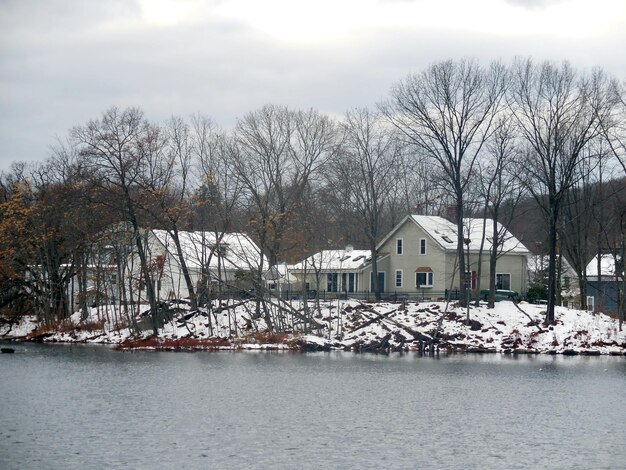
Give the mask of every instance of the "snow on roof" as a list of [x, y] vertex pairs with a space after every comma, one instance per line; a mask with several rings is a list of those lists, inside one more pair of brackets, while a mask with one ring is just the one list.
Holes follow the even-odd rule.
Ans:
[[[609, 254], [603, 254], [600, 258], [600, 275], [605, 276], [615, 276], [616, 270], [615, 264], [616, 259], [613, 255]], [[598, 274], [598, 256], [595, 256], [587, 266], [586, 271], [588, 277], [592, 276], [597, 278]]]
[[337, 271], [341, 270], [348, 271], [358, 270], [362, 268], [371, 261], [371, 250], [323, 250], [290, 267], [291, 270], [305, 270], [312, 271], [318, 269], [326, 271], [330, 270]]
[[[441, 245], [445, 250], [455, 250], [457, 242], [457, 229], [456, 224], [444, 218], [437, 216], [411, 215], [410, 218]], [[469, 247], [470, 251], [479, 251], [483, 235], [483, 226], [485, 220], [486, 222], [486, 237], [484, 243], [483, 250], [489, 250], [492, 245], [492, 239], [491, 234], [493, 226], [493, 219], [471, 218], [464, 218], [465, 233], [465, 237], [470, 239], [470, 243]], [[502, 242], [501, 247], [501, 252], [523, 253], [528, 254], [529, 250], [507, 230], [499, 223], [497, 225]]]
[[[223, 270], [249, 270], [258, 268], [261, 257], [259, 248], [248, 236], [242, 233], [223, 233], [216, 236], [215, 232], [207, 232], [197, 231], [193, 232], [182, 231], [178, 232], [181, 247], [188, 267], [198, 269], [204, 264], [210, 269], [218, 269], [218, 259]], [[152, 232], [171, 255], [177, 256], [176, 246], [170, 234], [164, 230], [153, 230]]]
[[[549, 255], [528, 255], [527, 268], [529, 272], [537, 273], [544, 270], [548, 270], [549, 260]], [[576, 277], [576, 272], [564, 256], [563, 258], [562, 256], [561, 263], [562, 274], [569, 277]]]

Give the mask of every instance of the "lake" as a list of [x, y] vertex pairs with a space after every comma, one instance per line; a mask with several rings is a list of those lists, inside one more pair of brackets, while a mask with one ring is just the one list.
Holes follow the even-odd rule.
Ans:
[[217, 353], [119, 352], [104, 346], [74, 345], [47, 345], [15, 343], [16, 354], [0, 354], [0, 469], [48, 468], [71, 469], [98, 468], [514, 468], [626, 468], [626, 359], [622, 357], [581, 357], [470, 355], [430, 357], [341, 353], [306, 353], [221, 352]]

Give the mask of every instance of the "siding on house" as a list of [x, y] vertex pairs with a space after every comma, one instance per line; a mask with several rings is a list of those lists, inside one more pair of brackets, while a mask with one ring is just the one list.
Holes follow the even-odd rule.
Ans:
[[[427, 216], [408, 216], [381, 241], [380, 251], [390, 253], [389, 261], [392, 274], [399, 268], [403, 271], [404, 281], [401, 288], [387, 282], [389, 289], [399, 292], [429, 291], [435, 293], [442, 293], [448, 290], [456, 290], [460, 288], [460, 278], [457, 265], [456, 246], [456, 226], [443, 218]], [[507, 231], [504, 242], [504, 251], [497, 260], [496, 273], [510, 274], [510, 289], [525, 294], [527, 283], [527, 260], [528, 250]], [[469, 254], [469, 271], [477, 272], [480, 242], [482, 238], [482, 219], [467, 219], [471, 240]], [[489, 249], [491, 245], [486, 238], [481, 261], [480, 289], [489, 289]], [[433, 286], [424, 288], [416, 286], [415, 272], [429, 267], [433, 273]], [[397, 238], [403, 238], [403, 255], [397, 255], [395, 248]], [[420, 243], [422, 239], [426, 239], [426, 254], [420, 254]], [[488, 219], [487, 228], [488, 234], [492, 224]]]
[[[238, 282], [242, 274], [249, 273], [259, 268], [261, 261], [259, 249], [249, 237], [240, 233], [228, 233], [223, 235], [220, 244], [226, 249], [221, 255], [216, 248], [211, 256], [211, 250], [216, 244], [215, 234], [211, 232], [188, 232], [180, 231], [179, 236], [185, 260], [194, 289], [203, 284], [202, 273], [203, 266], [207, 269], [209, 277], [208, 282], [219, 280], [231, 286]], [[173, 240], [166, 231], [152, 230], [145, 233], [145, 246], [153, 277], [157, 300], [189, 298], [189, 293], [177, 252]], [[127, 273], [139, 281], [135, 284], [141, 285], [142, 279], [140, 268], [139, 256], [135, 253], [126, 267]], [[136, 296], [145, 296], [145, 290], [136, 288]], [[266, 270], [266, 261], [262, 265]]]
[[624, 268], [620, 257], [609, 254], [602, 254], [599, 259], [600, 261], [600, 272], [598, 272], [598, 256], [594, 257], [586, 267], [587, 279], [586, 295], [593, 298], [593, 306], [595, 311], [600, 311], [606, 313], [617, 313], [619, 304], [618, 300], [620, 293], [619, 285], [622, 281], [617, 274]]
[[[408, 216], [393, 229], [378, 245], [379, 258], [378, 263], [378, 273], [384, 273], [383, 292], [388, 293], [418, 293], [427, 297], [433, 296], [440, 297], [448, 290], [456, 291], [460, 288], [456, 251], [456, 225], [440, 217], [422, 216]], [[311, 261], [317, 259], [316, 263], [304, 261], [290, 267], [290, 271], [301, 281], [309, 282], [310, 288], [321, 291], [327, 290], [326, 274], [338, 273], [337, 291], [345, 291], [341, 281], [341, 273], [346, 272], [358, 273], [358, 292], [371, 292], [371, 263], [364, 262], [369, 256], [369, 251], [356, 250], [352, 252], [367, 253], [359, 266], [346, 261], [342, 265], [336, 261], [342, 259], [348, 260], [350, 252], [343, 250], [326, 250], [310, 257]], [[527, 283], [527, 260], [528, 250], [507, 231], [504, 240], [504, 251], [498, 259], [496, 272], [510, 276], [510, 289], [525, 294]], [[471, 238], [469, 259], [470, 263], [469, 270], [477, 272], [477, 267], [483, 223], [481, 219], [468, 219], [468, 233]], [[489, 289], [489, 249], [491, 244], [486, 238], [481, 263], [480, 289]], [[416, 275], [419, 271], [426, 278], [432, 272], [433, 279], [432, 286], [416, 285]], [[303, 268], [306, 264], [319, 266], [317, 272], [311, 268], [305, 275]], [[398, 240], [401, 240], [402, 251], [398, 254]], [[399, 279], [398, 272], [401, 272], [401, 283], [395, 282]], [[487, 229], [491, 228], [492, 222], [488, 220]], [[321, 263], [322, 258], [328, 259], [325, 263]]]
[[[386, 267], [392, 274], [391, 282], [387, 282], [387, 291], [408, 292], [416, 292], [420, 290], [416, 287], [415, 274], [418, 268], [430, 268], [434, 276], [434, 286], [428, 290], [444, 292], [446, 283], [446, 254], [432, 237], [421, 228], [413, 223], [410, 219], [406, 219], [404, 223], [398, 227], [396, 232], [379, 246], [380, 251], [390, 253]], [[402, 288], [396, 288], [393, 276], [396, 270], [402, 270], [404, 280]], [[403, 254], [398, 256], [394, 250], [396, 238], [403, 238]], [[426, 255], [420, 254], [420, 243], [422, 239], [426, 239]]]

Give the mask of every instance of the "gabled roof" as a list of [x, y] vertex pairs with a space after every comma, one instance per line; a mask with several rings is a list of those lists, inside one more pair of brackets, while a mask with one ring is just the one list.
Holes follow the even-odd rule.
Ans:
[[[189, 268], [200, 269], [203, 264], [207, 265], [209, 269], [217, 269], [219, 260], [222, 269], [231, 271], [236, 270], [249, 270], [258, 268], [261, 261], [260, 249], [248, 236], [242, 233], [223, 233], [216, 236], [215, 232], [208, 232], [196, 231], [192, 232], [180, 231], [178, 234], [182, 250], [184, 254], [186, 263]], [[154, 235], [170, 254], [177, 258], [176, 246], [170, 234], [164, 230], [151, 230]], [[225, 250], [221, 255], [216, 247], [218, 240], [220, 249]], [[263, 263], [265, 269], [267, 263]]]
[[[609, 277], [611, 276], [615, 276], [616, 272], [616, 259], [613, 255], [609, 254], [602, 254], [600, 258], [600, 275]], [[595, 256], [587, 266], [586, 269], [586, 273], [588, 277], [598, 277], [598, 256]]]
[[293, 283], [297, 282], [297, 278], [289, 272], [290, 267], [285, 263], [279, 263], [265, 271], [264, 275], [265, 281], [280, 281], [288, 283]]
[[[527, 267], [528, 270], [531, 275], [531, 280], [534, 276], [533, 277], [533, 273], [538, 273], [544, 270], [547, 270], [549, 262], [549, 255], [532, 255], [532, 254], [528, 256]], [[561, 270], [563, 275], [572, 278], [576, 277], [576, 272], [564, 256], [561, 260]]]
[[288, 268], [293, 271], [295, 270], [300, 271], [305, 270], [313, 272], [314, 270], [331, 271], [357, 271], [368, 265], [371, 260], [371, 250], [323, 250]]
[[[413, 215], [408, 215], [379, 243], [379, 249], [408, 221], [413, 223], [419, 227], [445, 251], [455, 251], [457, 246], [457, 229], [456, 224], [444, 218], [437, 216]], [[470, 218], [464, 218], [465, 231], [465, 237], [470, 239], [469, 249], [473, 252], [479, 252], [483, 233], [483, 223], [486, 219], [486, 235], [483, 250], [489, 250], [492, 245], [492, 239], [490, 235], [493, 224], [493, 219]], [[498, 227], [501, 237], [504, 241], [501, 245], [501, 252], [511, 253], [528, 254], [529, 250], [498, 222]]]

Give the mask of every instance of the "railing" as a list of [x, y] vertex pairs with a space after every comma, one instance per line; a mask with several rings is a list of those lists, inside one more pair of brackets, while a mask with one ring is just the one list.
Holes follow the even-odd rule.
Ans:
[[[284, 300], [302, 300], [305, 296], [309, 299], [329, 300], [342, 299], [352, 299], [369, 301], [376, 298], [375, 293], [370, 291], [353, 292], [339, 291], [318, 291], [312, 290], [308, 291], [296, 290], [284, 290], [280, 292], [280, 298]], [[390, 292], [381, 292], [381, 299], [388, 301], [426, 301], [449, 300], [458, 300], [460, 295], [459, 290], [454, 290], [436, 291], [423, 289], [425, 290], [410, 292], [400, 292], [396, 291]], [[272, 292], [269, 294], [274, 297], [278, 297], [278, 293]]]

